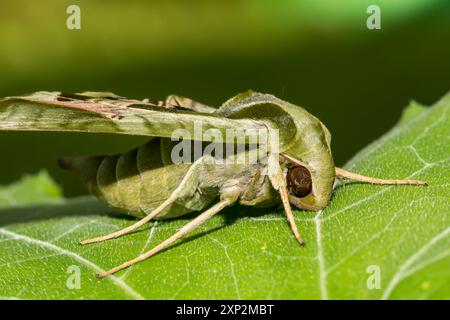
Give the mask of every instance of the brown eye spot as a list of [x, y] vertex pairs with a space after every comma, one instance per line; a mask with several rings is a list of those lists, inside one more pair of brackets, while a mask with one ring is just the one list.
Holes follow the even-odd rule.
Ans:
[[295, 166], [288, 169], [287, 176], [287, 184], [290, 191], [297, 197], [301, 198], [306, 196], [311, 193], [312, 189], [312, 180], [310, 172], [306, 168], [302, 166]]

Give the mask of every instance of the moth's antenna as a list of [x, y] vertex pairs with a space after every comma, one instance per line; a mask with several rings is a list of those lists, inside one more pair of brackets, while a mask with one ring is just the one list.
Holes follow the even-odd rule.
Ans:
[[115, 232], [102, 236], [94, 238], [81, 241], [80, 242], [82, 245], [100, 242], [119, 237], [126, 234], [131, 232], [137, 229], [158, 215], [167, 207], [175, 201], [176, 197], [171, 196], [152, 212], [137, 222], [130, 226]]
[[228, 199], [224, 199], [219, 202], [207, 210], [202, 213], [183, 227], [178, 231], [170, 237], [149, 251], [112, 269], [108, 271], [102, 272], [97, 275], [100, 277], [104, 277], [112, 274], [123, 269], [131, 266], [152, 256], [156, 254], [177, 240], [188, 234], [216, 214], [226, 207], [232, 204], [236, 200]]
[[341, 168], [335, 167], [336, 179], [347, 179], [357, 181], [365, 182], [373, 184], [388, 185], [417, 185], [426, 186], [428, 185], [426, 181], [418, 180], [389, 180], [370, 177], [362, 175], [347, 171]]

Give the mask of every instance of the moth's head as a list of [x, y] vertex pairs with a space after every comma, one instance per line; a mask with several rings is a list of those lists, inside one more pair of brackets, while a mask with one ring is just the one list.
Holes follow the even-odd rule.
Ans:
[[326, 159], [325, 161], [311, 162], [305, 162], [295, 159], [297, 161], [288, 161], [285, 165], [285, 176], [287, 187], [289, 194], [289, 202], [300, 209], [317, 211], [323, 209], [327, 204], [332, 192], [332, 187], [335, 179], [334, 164]]
[[286, 182], [288, 186], [290, 203], [300, 209], [312, 210], [316, 211], [324, 208], [330, 198], [335, 177], [335, 169], [331, 151], [331, 135], [325, 125], [317, 118], [302, 108], [269, 95], [251, 92], [239, 95], [225, 103], [219, 111], [226, 117], [260, 119], [264, 121], [273, 132], [277, 132], [278, 142], [275, 154], [281, 154], [280, 165], [284, 170]]
[[281, 154], [285, 172], [286, 182], [289, 193], [289, 202], [300, 209], [317, 211], [323, 209], [327, 204], [331, 196], [333, 186], [335, 179], [335, 169], [334, 162], [332, 158], [330, 143], [331, 138], [329, 133], [325, 126], [318, 120], [313, 117], [307, 124], [303, 123], [303, 129], [293, 144]]

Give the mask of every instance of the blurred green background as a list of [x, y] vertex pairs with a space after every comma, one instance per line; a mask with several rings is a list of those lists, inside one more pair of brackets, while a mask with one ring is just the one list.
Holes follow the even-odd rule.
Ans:
[[[111, 91], [127, 97], [163, 99], [167, 94], [176, 93], [213, 105], [219, 105], [234, 94], [251, 89], [272, 94], [304, 107], [323, 121], [333, 134], [333, 151], [337, 165], [341, 165], [357, 151], [393, 126], [411, 98], [425, 104], [432, 104], [450, 89], [450, 0], [391, 0], [379, 1], [353, 0], [199, 1], [109, 1], [19, 0], [0, 3], [0, 96], [16, 95], [40, 90], [85, 91]], [[74, 196], [85, 192], [77, 178], [57, 168], [55, 160], [59, 155], [106, 153], [124, 151], [144, 142], [145, 138], [104, 135], [42, 133], [2, 133], [0, 137], [0, 183], [4, 184], [45, 167], [63, 187], [67, 196]], [[81, 7], [81, 30], [68, 30], [66, 26], [66, 9], [71, 3]], [[372, 3], [381, 7], [381, 30], [370, 30], [366, 28], [367, 8]]]

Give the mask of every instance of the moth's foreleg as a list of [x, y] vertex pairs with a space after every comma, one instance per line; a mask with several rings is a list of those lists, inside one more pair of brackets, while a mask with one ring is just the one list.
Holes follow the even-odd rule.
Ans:
[[271, 156], [269, 158], [269, 178], [274, 188], [274, 189], [278, 190], [280, 195], [285, 212], [292, 231], [295, 237], [300, 245], [304, 245], [304, 241], [301, 236], [298, 230], [292, 211], [289, 200], [289, 193], [287, 188], [286, 181], [281, 168], [278, 161], [275, 157]]
[[427, 182], [419, 180], [391, 180], [369, 177], [358, 174], [336, 167], [335, 170], [337, 179], [347, 179], [355, 181], [371, 183], [371, 184], [390, 185], [419, 185], [426, 186]]
[[94, 238], [81, 241], [80, 242], [82, 245], [100, 242], [119, 237], [134, 231], [157, 216], [166, 208], [172, 204], [176, 199], [176, 198], [173, 194], [152, 212], [137, 222], [132, 225], [125, 228], [109, 234], [102, 236]]
[[123, 269], [131, 266], [152, 256], [156, 254], [177, 240], [183, 237], [189, 233], [194, 230], [206, 221], [219, 212], [224, 208], [230, 205], [235, 202], [235, 199], [227, 198], [222, 200], [207, 210], [202, 213], [197, 217], [183, 227], [173, 235], [161, 243], [151, 250], [110, 270], [98, 274], [99, 277], [104, 277], [112, 274]]

